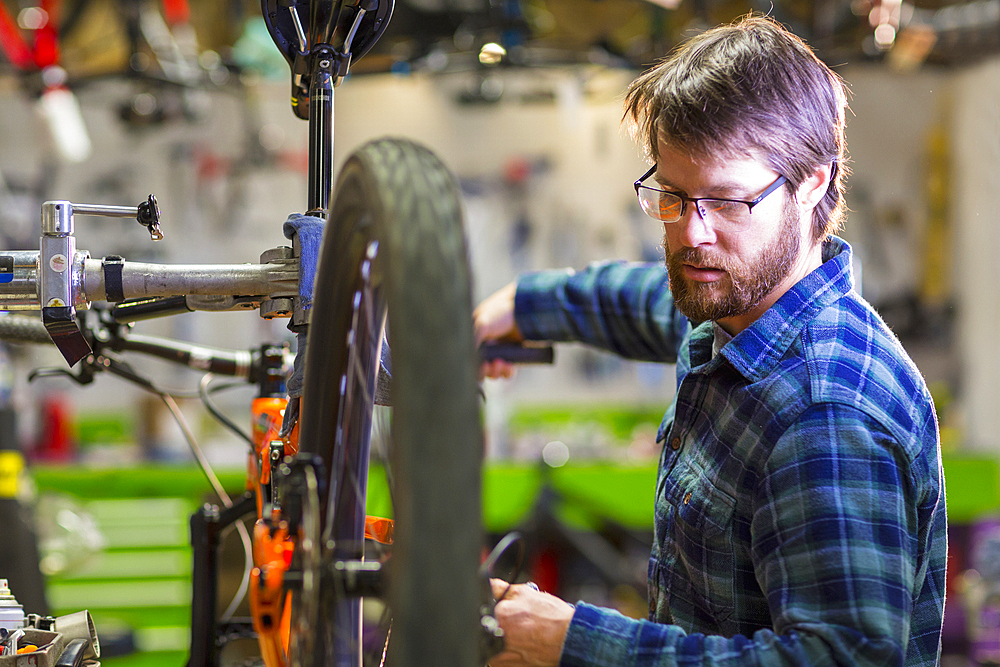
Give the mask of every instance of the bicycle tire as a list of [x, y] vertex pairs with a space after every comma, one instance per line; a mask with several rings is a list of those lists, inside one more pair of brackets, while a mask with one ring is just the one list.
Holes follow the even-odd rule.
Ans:
[[[473, 665], [479, 663], [481, 584], [477, 572], [481, 544], [481, 470], [483, 449], [472, 317], [471, 279], [458, 186], [444, 165], [428, 149], [404, 139], [384, 139], [365, 144], [347, 159], [339, 175], [319, 260], [307, 349], [300, 429], [300, 451], [321, 457], [328, 481], [320, 502], [324, 561], [362, 557], [367, 461], [376, 375], [386, 310], [393, 367], [392, 462], [396, 531], [389, 571], [388, 603], [394, 611], [388, 664], [406, 666]], [[355, 658], [343, 659], [340, 643], [359, 629], [358, 603], [324, 597], [318, 622], [316, 658], [329, 665], [357, 665]]]

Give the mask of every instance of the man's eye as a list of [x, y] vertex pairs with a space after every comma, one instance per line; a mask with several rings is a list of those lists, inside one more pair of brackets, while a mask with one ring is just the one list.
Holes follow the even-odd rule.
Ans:
[[660, 195], [659, 206], [661, 215], [670, 216], [676, 216], [680, 214], [682, 202], [679, 198], [670, 194], [664, 193]]
[[731, 201], [706, 199], [707, 200], [702, 200], [702, 205], [707, 210], [716, 213], [727, 213], [739, 211], [745, 209], [745, 203]]

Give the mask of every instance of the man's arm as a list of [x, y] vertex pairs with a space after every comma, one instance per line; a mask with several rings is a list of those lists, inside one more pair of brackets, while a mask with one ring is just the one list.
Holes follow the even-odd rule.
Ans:
[[627, 358], [650, 361], [675, 362], [679, 345], [688, 328], [687, 320], [674, 309], [664, 266], [657, 264], [605, 262], [594, 264], [582, 271], [548, 271], [526, 274], [485, 300], [476, 310], [474, 317], [478, 340], [547, 340], [557, 342], [579, 342], [602, 348]]
[[[473, 312], [474, 331], [477, 345], [481, 345], [485, 342], [503, 341], [516, 343], [525, 340], [516, 325], [514, 312], [517, 283], [511, 282], [482, 301]], [[481, 375], [492, 379], [512, 377], [514, 370], [513, 365], [502, 358], [482, 363]]]

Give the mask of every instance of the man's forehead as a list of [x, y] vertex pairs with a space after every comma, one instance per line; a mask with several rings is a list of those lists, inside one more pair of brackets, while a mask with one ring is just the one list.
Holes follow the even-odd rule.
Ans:
[[709, 145], [694, 145], [690, 143], [685, 143], [661, 130], [656, 137], [656, 144], [653, 148], [655, 158], [659, 160], [660, 155], [667, 150], [683, 156], [688, 160], [700, 166], [716, 166], [731, 161], [754, 160], [766, 164], [763, 151], [755, 147], [736, 146], [731, 142], [720, 140]]
[[712, 154], [692, 154], [672, 148], [663, 147], [657, 157], [657, 167], [653, 176], [654, 180], [666, 188], [686, 191], [695, 190], [708, 190], [719, 196], [729, 196], [729, 194], [746, 194], [747, 187], [752, 189], [758, 185], [757, 181], [774, 171], [761, 156], [740, 153], [728, 155]]

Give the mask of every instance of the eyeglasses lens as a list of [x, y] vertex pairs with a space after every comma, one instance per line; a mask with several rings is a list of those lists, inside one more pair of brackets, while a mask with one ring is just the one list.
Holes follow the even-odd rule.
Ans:
[[[700, 216], [723, 228], [730, 229], [741, 227], [748, 223], [750, 216], [750, 209], [745, 203], [722, 200], [706, 199], [701, 199], [696, 202]], [[661, 221], [671, 223], [679, 220], [683, 210], [683, 202], [681, 198], [654, 188], [639, 187], [639, 198], [643, 209], [652, 217]]]
[[750, 210], [746, 203], [721, 200], [713, 200], [709, 199], [700, 201], [701, 211], [704, 216], [711, 216], [716, 219], [720, 219], [732, 223], [740, 224], [746, 222], [750, 216]]
[[660, 194], [658, 203], [659, 217], [661, 220], [670, 221], [676, 220], [680, 218], [682, 211], [682, 200], [674, 196], [667, 194]]
[[679, 219], [682, 212], [683, 203], [680, 198], [653, 188], [640, 187], [638, 191], [640, 202], [645, 212], [652, 217], [667, 222], [673, 222]]

